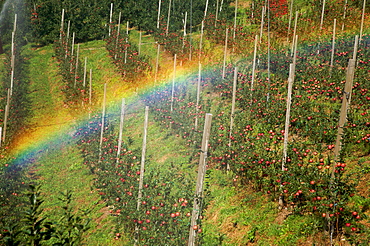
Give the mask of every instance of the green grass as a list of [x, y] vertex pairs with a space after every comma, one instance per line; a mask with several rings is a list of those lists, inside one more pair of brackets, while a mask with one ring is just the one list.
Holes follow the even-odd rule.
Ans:
[[[80, 44], [80, 59], [82, 63], [81, 66], [84, 66], [85, 57], [88, 57], [87, 64], [87, 73], [88, 75], [91, 68], [93, 72], [92, 77], [93, 95], [95, 98], [94, 105], [100, 105], [103, 97], [103, 91], [104, 83], [107, 83], [107, 92], [108, 104], [112, 102], [116, 102], [124, 97], [127, 98], [133, 95], [136, 91], [137, 87], [142, 87], [142, 85], [135, 82], [128, 82], [119, 74], [118, 70], [112, 61], [113, 61], [105, 47], [105, 41], [99, 40], [95, 41], [92, 41]], [[142, 54], [146, 55], [151, 59], [153, 68], [154, 68], [157, 51], [155, 44], [154, 37], [143, 35], [142, 40]], [[133, 29], [130, 33], [131, 42], [137, 44], [139, 41], [139, 32]]]
[[55, 107], [63, 104], [63, 96], [60, 90], [61, 86], [61, 77], [58, 73], [58, 68], [56, 59], [54, 57], [54, 51], [51, 45], [36, 49], [32, 47], [32, 43], [28, 45], [23, 47], [25, 56], [29, 58], [29, 66], [30, 92], [29, 96], [31, 101], [33, 114], [32, 117], [32, 121], [35, 122], [41, 119], [46, 115], [56, 115]]
[[[157, 124], [153, 118], [149, 110], [149, 120], [147, 136], [147, 144], [146, 159], [151, 167], [163, 169], [165, 170], [170, 169], [173, 164], [175, 165], [189, 175], [193, 175], [195, 180], [195, 173], [188, 171], [194, 169], [198, 166], [190, 162], [191, 152], [187, 146], [185, 140], [170, 133], [168, 129], [163, 129], [163, 127]], [[135, 140], [129, 148], [139, 150], [141, 153], [144, 127], [144, 117], [145, 105], [139, 103], [130, 106], [138, 113], [132, 113], [126, 117], [124, 121], [124, 129], [123, 133], [124, 139], [130, 138]], [[118, 120], [119, 120], [117, 115], [117, 124], [119, 124]]]
[[[154, 37], [150, 35], [145, 35], [145, 32], [142, 32], [142, 37], [141, 44], [142, 42], [141, 50], [141, 54], [144, 55], [148, 56], [150, 60], [155, 61], [157, 54], [157, 50]], [[140, 36], [140, 32], [136, 30], [131, 30], [130, 33], [130, 41], [133, 43], [138, 45], [139, 44]], [[155, 66], [155, 63], [152, 63], [153, 67]]]
[[41, 185], [41, 190], [45, 197], [45, 201], [43, 205], [44, 211], [44, 215], [51, 221], [58, 221], [62, 214], [61, 206], [62, 202], [58, 200], [61, 196], [60, 192], [72, 191], [74, 201], [72, 205], [75, 211], [86, 209], [90, 209], [93, 211], [89, 215], [92, 220], [90, 229], [85, 236], [85, 243], [88, 245], [115, 245], [113, 231], [114, 226], [109, 215], [107, 217], [104, 203], [99, 202], [100, 197], [91, 187], [94, 176], [83, 164], [83, 160], [78, 151], [73, 144], [67, 144], [57, 148], [50, 147], [38, 160], [36, 175], [40, 178], [36, 182]]
[[249, 243], [255, 243], [254, 245], [268, 246], [269, 245], [297, 245], [300, 240], [304, 241], [318, 228], [311, 218], [297, 215], [288, 215], [287, 211], [280, 211], [276, 209], [276, 203], [268, 200], [266, 196], [259, 192], [254, 192], [252, 188], [249, 190], [237, 185], [235, 187], [231, 178], [219, 171], [215, 170], [211, 172], [210, 183], [210, 204], [206, 209], [204, 214], [206, 218], [203, 223], [204, 232], [202, 245], [210, 246], [217, 245], [245, 245]]
[[[92, 68], [92, 76], [93, 98], [94, 96], [93, 104], [100, 105], [103, 97], [103, 93], [104, 83], [107, 83], [108, 104], [112, 98], [123, 97], [133, 91], [130, 87], [128, 83], [126, 83], [126, 86], [121, 86], [124, 84], [122, 77], [118, 72], [115, 65], [112, 62], [112, 58], [108, 56], [108, 52], [105, 47], [105, 41], [93, 41], [89, 42], [80, 44], [80, 61], [82, 62], [81, 66], [84, 66], [85, 57], [88, 57], [87, 64], [87, 74], [88, 78], [86, 82], [88, 86], [89, 80], [89, 72]], [[117, 91], [118, 86], [123, 87]]]
[[[62, 214], [60, 198], [61, 198], [61, 192], [72, 191], [74, 200], [72, 204], [76, 210], [91, 208], [92, 211], [90, 215], [92, 220], [91, 229], [85, 239], [87, 245], [119, 245], [124, 241], [115, 242], [112, 229], [114, 225], [111, 220], [111, 218], [107, 213], [104, 203], [100, 202], [100, 196], [91, 188], [94, 177], [86, 166], [83, 165], [83, 159], [70, 135], [63, 131], [51, 127], [50, 131], [57, 131], [58, 136], [40, 151], [32, 168], [37, 178], [36, 182], [42, 186], [41, 190], [44, 196], [44, 214], [50, 221], [57, 222]], [[58, 73], [58, 64], [54, 57], [54, 51], [52, 46], [47, 46], [36, 49], [32, 48], [31, 44], [24, 48], [25, 55], [29, 58], [30, 82], [30, 97], [32, 104], [33, 117], [31, 123], [35, 125], [41, 131], [45, 128], [44, 124], [52, 123], [44, 120], [45, 116], [52, 118], [59, 116], [62, 122], [57, 121], [56, 124], [65, 124], [64, 120], [70, 119], [69, 110], [63, 108], [63, 95], [60, 88], [62, 82], [61, 77]], [[43, 138], [47, 137], [50, 133], [44, 132]], [[92, 42], [92, 47], [99, 47], [99, 45]], [[69, 131], [73, 132], [73, 126]]]

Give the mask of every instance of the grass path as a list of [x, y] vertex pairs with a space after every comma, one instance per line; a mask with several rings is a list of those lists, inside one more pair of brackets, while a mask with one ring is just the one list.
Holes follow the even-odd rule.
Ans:
[[37, 162], [35, 172], [38, 177], [37, 183], [42, 185], [42, 191], [45, 195], [44, 214], [50, 221], [57, 221], [62, 216], [61, 203], [58, 198], [60, 198], [60, 192], [72, 191], [73, 197], [73, 201], [72, 205], [76, 212], [86, 209], [91, 209], [89, 216], [92, 220], [90, 224], [91, 228], [85, 235], [85, 243], [92, 246], [99, 245], [122, 245], [124, 238], [119, 242], [114, 241], [114, 225], [111, 220], [108, 209], [100, 199], [99, 194], [91, 189], [94, 176], [83, 164], [83, 160], [78, 150], [73, 143], [65, 139], [63, 145], [56, 148], [50, 147], [45, 153], [41, 155]]
[[71, 113], [68, 109], [64, 107], [63, 94], [61, 91], [61, 77], [58, 73], [58, 66], [57, 62], [53, 56], [54, 52], [52, 46], [48, 46], [37, 49], [27, 46], [25, 49], [25, 54], [29, 59], [30, 95], [32, 117], [29, 121], [28, 131], [20, 138], [15, 140], [13, 152], [21, 156], [28, 151], [33, 151], [32, 156], [34, 161], [31, 170], [37, 179], [36, 182], [42, 185], [41, 191], [44, 195], [45, 202], [43, 205], [45, 209], [44, 213], [49, 220], [58, 221], [61, 215], [59, 196], [60, 198], [60, 192], [72, 191], [75, 200], [73, 204], [76, 210], [90, 208], [92, 209], [91, 217], [92, 221], [91, 226], [92, 228], [86, 238], [86, 245], [121, 245], [115, 243], [113, 239], [112, 229], [113, 225], [103, 204], [99, 203], [100, 199], [99, 195], [91, 191], [92, 181], [94, 177], [90, 172], [83, 164], [83, 160], [73, 141], [69, 133], [73, 130], [73, 126], [77, 119]]
[[15, 156], [25, 154], [29, 149], [33, 149], [39, 145], [46, 144], [56, 138], [58, 133], [66, 131], [68, 127], [74, 120], [66, 108], [63, 107], [63, 95], [60, 89], [61, 87], [61, 78], [58, 74], [58, 69], [56, 61], [53, 57], [54, 52], [51, 46], [38, 49], [34, 49], [29, 45], [24, 50], [25, 56], [29, 57], [29, 73], [30, 83], [29, 87], [30, 93], [28, 96], [31, 103], [31, 109], [30, 107], [31, 116], [29, 119], [28, 124], [25, 128], [25, 132], [15, 140], [12, 149]]

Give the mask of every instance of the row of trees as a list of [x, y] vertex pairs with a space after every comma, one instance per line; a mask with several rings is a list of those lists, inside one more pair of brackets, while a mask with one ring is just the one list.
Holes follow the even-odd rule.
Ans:
[[26, 197], [23, 197], [22, 202], [24, 202], [19, 210], [18, 220], [8, 221], [7, 226], [3, 227], [0, 233], [0, 243], [3, 245], [33, 245], [31, 246], [41, 245], [47, 242], [51, 245], [81, 245], [82, 236], [86, 231], [90, 229], [90, 219], [86, 216], [91, 212], [88, 209], [76, 212], [71, 204], [73, 200], [72, 197], [72, 193], [69, 191], [60, 194], [60, 198], [62, 215], [58, 221], [50, 221], [42, 214], [44, 210], [42, 207], [44, 200], [39, 186], [30, 185], [29, 190], [25, 194]]
[[19, 45], [23, 45], [30, 37], [30, 33], [27, 31], [30, 30], [28, 18], [28, 13], [27, 15], [28, 10], [27, 5], [23, 4], [21, 0], [16, 0], [12, 1], [0, 1], [1, 10], [0, 19], [0, 54], [4, 52], [3, 48], [3, 44], [10, 44], [12, 40], [12, 32], [14, 27], [15, 13], [17, 16], [17, 32]]
[[[156, 31], [158, 28], [157, 23], [158, 17], [169, 23], [168, 27], [170, 32], [178, 31], [183, 29], [185, 20], [188, 33], [200, 29], [201, 23], [205, 15], [214, 15], [219, 19], [224, 19], [232, 22], [235, 10], [235, 0], [210, 0], [206, 1], [198, 0], [183, 1], [175, 0], [152, 0], [148, 1], [140, 0], [119, 1], [115, 0], [88, 1], [82, 0], [65, 0], [61, 1], [53, 0], [28, 0], [24, 1], [16, 0], [11, 2], [1, 1], [3, 9], [0, 21], [0, 32], [3, 43], [9, 43], [11, 36], [11, 27], [13, 24], [13, 12], [18, 12], [22, 9], [25, 9], [24, 20], [20, 21], [27, 31], [23, 36], [25, 41], [35, 41], [43, 45], [51, 43], [58, 37], [60, 30], [60, 20], [62, 9], [65, 9], [65, 20], [71, 21], [71, 30], [77, 32], [76, 41], [81, 42], [98, 39], [103, 39], [108, 33], [109, 24], [116, 21], [120, 12], [122, 13], [122, 23], [129, 22], [131, 26], [135, 26], [144, 31]], [[237, 10], [239, 14], [246, 15], [252, 23], [260, 17], [260, 5], [269, 6], [272, 12], [271, 19], [284, 15], [288, 16], [291, 3], [295, 7], [291, 10], [304, 9], [311, 13], [321, 11], [323, 0], [319, 5], [313, 1], [294, 0], [290, 1], [284, 0], [279, 1], [253, 0], [245, 14], [243, 8]], [[342, 15], [342, 7], [347, 6], [347, 9], [354, 7], [360, 8], [363, 4], [363, 0], [357, 0], [342, 4], [337, 1], [326, 1], [328, 11], [331, 6], [341, 6], [339, 11]], [[113, 3], [113, 11], [111, 16], [110, 11]]]
[[[291, 103], [291, 115], [288, 123], [290, 135], [285, 137], [284, 123], [288, 93], [286, 81], [287, 71], [292, 58], [285, 56], [285, 50], [273, 51], [271, 67], [272, 79], [268, 79], [265, 66], [266, 56], [262, 56], [253, 90], [251, 78], [243, 69], [235, 71], [231, 64], [227, 67], [224, 80], [220, 75], [222, 71], [214, 67], [200, 76], [201, 92], [200, 101], [196, 102], [196, 85], [191, 78], [184, 80], [190, 83], [177, 83], [172, 98], [170, 87], [159, 90], [144, 99], [153, 109], [154, 119], [165, 129], [188, 141], [188, 146], [194, 146], [193, 158], [199, 156], [199, 146], [195, 140], [198, 132], [194, 131], [197, 119], [201, 121], [205, 112], [213, 112], [211, 136], [209, 143], [209, 170], [229, 168], [235, 176], [234, 182], [242, 187], [252, 187], [257, 191], [263, 191], [283, 206], [289, 206], [296, 215], [314, 218], [318, 230], [328, 230], [333, 237], [344, 235], [353, 242], [368, 242], [367, 229], [362, 223], [366, 218], [367, 206], [362, 206], [353, 199], [364, 199], [359, 196], [354, 198], [358, 179], [367, 172], [364, 167], [353, 167], [351, 163], [344, 163], [355, 152], [357, 156], [368, 155], [369, 142], [367, 130], [370, 124], [367, 116], [368, 106], [368, 87], [367, 78], [363, 73], [367, 70], [368, 36], [357, 55], [358, 61], [354, 83], [351, 112], [344, 130], [345, 134], [339, 161], [333, 161], [335, 137], [338, 132], [338, 120], [340, 104], [342, 99], [347, 59], [352, 56], [353, 39], [339, 39], [335, 52], [336, 59], [333, 67], [329, 68], [330, 52], [330, 43], [322, 43], [318, 46], [302, 45], [297, 56], [297, 65]], [[282, 166], [283, 142], [285, 138], [289, 140], [286, 163]], [[238, 61], [238, 68], [250, 67], [252, 65]], [[346, 169], [351, 164], [351, 169]], [[233, 77], [235, 82], [234, 90]]]
[[[9, 141], [9, 139], [5, 135], [7, 130], [7, 136], [17, 137], [14, 134], [19, 134], [19, 130], [22, 129], [23, 124], [28, 116], [30, 115], [29, 106], [29, 89], [28, 66], [22, 53], [22, 48], [25, 43], [24, 35], [25, 29], [24, 19], [21, 14], [26, 10], [21, 6], [11, 9], [8, 4], [0, 16], [1, 20], [4, 20], [12, 14], [13, 22], [12, 20], [13, 25], [10, 26], [9, 22], [4, 21], [0, 23], [8, 25], [11, 29], [9, 42], [12, 43], [6, 47], [5, 52], [4, 66], [0, 72], [3, 74], [0, 84], [0, 109], [5, 112], [0, 117], [0, 121], [3, 128], [2, 137], [2, 142]], [[8, 33], [5, 31], [6, 35], [1, 32], [0, 34], [2, 38], [8, 42]]]
[[[152, 31], [157, 29], [157, 21], [159, 9], [160, 9], [160, 17], [167, 19], [170, 11], [170, 31], [181, 30], [184, 26], [183, 22], [187, 14], [187, 28], [191, 31], [194, 27], [199, 26], [204, 17], [204, 11], [206, 8], [206, 1], [198, 0], [185, 1], [173, 0], [160, 1], [156, 0], [144, 1], [145, 0], [129, 1], [113, 1], [109, 0], [93, 1], [78, 0], [74, 1], [68, 0], [60, 1], [52, 0], [46, 1], [28, 0], [27, 3], [32, 11], [31, 15], [32, 31], [36, 41], [45, 44], [53, 42], [59, 33], [60, 27], [60, 16], [63, 8], [65, 11], [65, 19], [71, 22], [71, 30], [78, 31], [76, 38], [77, 41], [85, 41], [104, 38], [108, 32], [108, 27], [110, 22], [117, 19], [120, 11], [122, 14], [122, 23], [129, 21], [131, 26], [137, 27], [141, 30], [148, 31]], [[208, 12], [216, 12], [216, 8], [218, 8], [219, 15], [225, 17], [233, 14], [233, 7], [229, 6], [232, 0], [226, 0], [222, 1], [216, 0], [210, 0], [207, 9]], [[111, 20], [110, 12], [111, 4], [113, 4], [114, 12]]]

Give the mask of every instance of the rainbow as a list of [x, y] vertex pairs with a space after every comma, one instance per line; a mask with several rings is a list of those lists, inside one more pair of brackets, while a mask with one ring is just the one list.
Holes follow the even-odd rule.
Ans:
[[[86, 106], [84, 110], [86, 112], [78, 116], [73, 116], [71, 110], [60, 105], [56, 110], [56, 115], [43, 115], [42, 120], [37, 122], [34, 126], [24, 129], [24, 133], [18, 135], [8, 147], [5, 147], [6, 155], [10, 157], [9, 166], [23, 166], [34, 162], [42, 153], [46, 152], [50, 149], [58, 149], [72, 140], [76, 130], [88, 124], [92, 117], [98, 117], [102, 110], [103, 92], [97, 91], [97, 102], [93, 105], [94, 109], [89, 112]], [[147, 83], [142, 83], [141, 88], [131, 88], [127, 91], [125, 86], [120, 86], [116, 84], [108, 84], [106, 110], [115, 115], [119, 115], [122, 98], [126, 98], [126, 108], [149, 96], [155, 90], [170, 90], [174, 75], [172, 67], [161, 73], [168, 75], [168, 79], [157, 84], [152, 83], [152, 78], [141, 79]], [[186, 77], [197, 72], [197, 67], [195, 62], [184, 66], [176, 68], [176, 84], [188, 82]]]
[[[57, 110], [58, 112], [56, 116], [47, 115], [43, 116], [42, 122], [39, 123], [31, 129], [26, 129], [25, 133], [15, 139], [7, 152], [12, 156], [12, 164], [23, 165], [31, 162], [37, 157], [39, 153], [46, 151], [50, 148], [58, 148], [72, 139], [75, 131], [80, 127], [84, 126], [89, 122], [91, 114], [85, 109], [85, 113], [78, 117], [72, 115], [70, 109], [60, 106]], [[120, 82], [110, 84], [108, 78], [107, 103], [107, 109], [111, 112], [115, 110], [114, 114], [118, 116], [122, 98], [126, 98], [127, 105], [134, 104], [140, 100], [144, 99], [156, 90], [170, 90], [174, 75], [173, 72], [173, 65], [161, 70], [161, 75], [164, 75], [168, 78], [157, 84], [153, 84], [154, 76], [150, 75], [135, 84], [142, 86], [139, 88], [128, 88]], [[190, 78], [195, 79], [198, 72], [198, 61], [189, 62], [184, 66], [176, 66], [176, 84], [184, 83], [188, 83]], [[96, 102], [93, 110], [97, 116], [101, 112], [101, 108], [103, 95], [102, 91], [97, 91]], [[214, 71], [215, 67], [221, 64], [213, 62], [214, 66], [210, 65], [205, 69], [202, 69], [202, 77], [205, 78], [208, 72]]]

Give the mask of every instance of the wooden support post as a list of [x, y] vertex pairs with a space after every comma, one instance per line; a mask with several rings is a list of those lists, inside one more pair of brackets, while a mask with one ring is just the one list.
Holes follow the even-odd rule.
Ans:
[[3, 129], [3, 133], [2, 140], [4, 143], [6, 139], [7, 127], [7, 123], [9, 115], [10, 107], [10, 102], [11, 98], [10, 93], [10, 89], [8, 89], [7, 98], [7, 102], [5, 108], [4, 116]]
[[332, 45], [331, 57], [330, 66], [330, 77], [332, 73], [332, 69], [334, 64], [334, 60], [335, 46], [336, 30], [336, 19], [334, 19], [333, 30]]
[[89, 84], [89, 104], [91, 107], [92, 103], [92, 69], [90, 69]]
[[138, 192], [137, 207], [137, 211], [139, 211], [141, 203], [142, 193], [143, 186], [143, 182], [145, 167], [146, 148], [147, 140], [148, 122], [148, 120], [149, 106], [146, 106], [145, 109], [145, 113], [144, 130], [143, 137], [142, 154], [141, 158], [140, 175]]
[[365, 14], [366, 4], [366, 0], [364, 0], [363, 3], [363, 7], [362, 14], [361, 23], [360, 32], [359, 43], [361, 43], [362, 39], [363, 30], [364, 22]]
[[294, 26], [293, 37], [291, 49], [291, 56], [293, 56], [293, 53], [295, 45], [296, 32], [297, 28], [298, 14], [300, 12], [296, 11], [295, 20]]
[[76, 89], [77, 80], [78, 72], [79, 62], [79, 58], [80, 44], [77, 45], [76, 61], [75, 71], [74, 82], [74, 86]]
[[294, 44], [293, 59], [293, 75], [295, 72], [296, 65], [297, 53], [297, 49], [298, 39], [298, 35], [296, 35], [295, 38]]
[[68, 45], [70, 33], [70, 21], [68, 21], [67, 32], [66, 40], [65, 45], [65, 59], [67, 59], [68, 55], [68, 47], [69, 49]]
[[217, 27], [218, 15], [218, 13], [219, 9], [218, 11], [219, 7], [219, 0], [216, 0], [216, 4], [215, 19], [215, 27]]
[[294, 80], [294, 65], [292, 64], [290, 64], [290, 68], [288, 82], [288, 88], [286, 112], [285, 128], [284, 137], [283, 155], [282, 166], [282, 171], [285, 171], [285, 166], [287, 158], [288, 139], [289, 135], [290, 116], [291, 106], [291, 101], [292, 87]]
[[169, 3], [168, 13], [167, 20], [166, 32], [166, 36], [168, 36], [169, 28], [170, 17], [171, 11], [172, 0], [170, 0]]
[[355, 37], [355, 42], [354, 47], [353, 58], [351, 58], [355, 60], [357, 59], [358, 45], [359, 41], [359, 37], [357, 34]]
[[69, 19], [67, 27], [67, 37], [66, 38], [67, 40], [66, 40], [68, 44], [68, 41], [70, 34], [70, 27], [71, 23]]
[[60, 40], [62, 40], [63, 33], [64, 29], [64, 19], [65, 11], [66, 10], [62, 9], [61, 23], [60, 34]]
[[347, 7], [348, 3], [348, 0], [345, 0], [344, 7], [344, 9], [342, 21], [343, 21], [342, 26], [342, 31], [344, 31], [346, 16]]
[[256, 35], [255, 38], [254, 52], [253, 61], [252, 70], [251, 87], [251, 93], [252, 93], [254, 85], [255, 75], [256, 63], [257, 51], [258, 39], [258, 35]]
[[81, 94], [82, 92], [82, 100], [81, 104], [83, 108], [84, 107], [85, 101], [85, 95], [86, 91], [85, 93], [87, 74], [87, 57], [85, 57], [84, 67], [83, 78], [83, 84]]
[[125, 100], [123, 97], [121, 106], [120, 123], [119, 132], [118, 145], [116, 161], [118, 165], [119, 164], [120, 158], [121, 149], [122, 145], [123, 127], [124, 122], [125, 106]]
[[160, 27], [160, 21], [161, 7], [161, 2], [163, 1], [159, 0], [158, 3], [158, 10], [157, 25], [157, 29], [161, 28]]
[[[232, 105], [230, 119], [230, 126], [229, 139], [229, 143], [228, 144], [230, 149], [231, 147], [231, 141], [233, 128], [235, 112], [235, 111], [236, 91], [238, 74], [238, 67], [235, 67], [233, 84], [232, 101]], [[227, 164], [227, 171], [230, 171], [230, 165], [228, 161]]]
[[265, 8], [266, 7], [262, 6], [262, 14], [261, 18], [260, 33], [259, 41], [261, 44], [262, 40], [263, 30], [264, 22]]
[[73, 32], [72, 40], [71, 51], [71, 57], [73, 57], [74, 53], [74, 48], [75, 36], [75, 32]]
[[176, 66], [177, 54], [175, 54], [174, 58], [174, 62], [173, 77], [172, 84], [171, 99], [171, 106], [170, 110], [171, 112], [173, 111], [174, 97], [175, 84], [176, 72]]
[[138, 55], [140, 56], [141, 55], [141, 51], [142, 39], [142, 33], [143, 32], [139, 31], [139, 36], [138, 51]]
[[87, 72], [87, 59], [89, 58], [85, 57], [84, 68], [83, 83], [83, 88], [87, 87], [86, 86], [86, 82]]
[[15, 34], [17, 27], [17, 14], [15, 14], [14, 21], [13, 31]]
[[198, 58], [199, 62], [201, 61], [202, 49], [203, 45], [203, 41], [204, 27], [204, 19], [201, 23], [201, 32], [199, 44], [199, 54]]
[[189, 234], [188, 246], [192, 246], [196, 245], [195, 243], [197, 234], [197, 230], [194, 230], [194, 226], [197, 225], [201, 213], [202, 205], [202, 201], [204, 197], [203, 190], [204, 177], [206, 172], [206, 168], [208, 151], [208, 146], [210, 135], [212, 116], [212, 114], [207, 113], [205, 119], [204, 130], [203, 135], [202, 144], [199, 163], [197, 180], [192, 213], [190, 229]]
[[[129, 22], [127, 22], [126, 25], [126, 45], [128, 43], [128, 39], [129, 29]], [[124, 62], [126, 65], [127, 61], [127, 47], [125, 47], [125, 55]]]
[[186, 10], [184, 20], [184, 26], [183, 31], [184, 41], [187, 34], [186, 30], [187, 24], [188, 13]]
[[[145, 111], [144, 130], [143, 143], [142, 150], [142, 154], [140, 170], [140, 174], [138, 191], [137, 204], [137, 211], [141, 210], [140, 209], [141, 201], [142, 197], [143, 183], [145, 169], [145, 165], [146, 145], [147, 134], [148, 122], [148, 114], [149, 108], [150, 107], [146, 106]], [[137, 244], [138, 239], [139, 235], [139, 229], [137, 225], [135, 225], [135, 241], [134, 246], [138, 245]]]
[[290, 4], [289, 19], [288, 25], [287, 38], [287, 44], [289, 41], [289, 37], [291, 26], [292, 17], [293, 5], [293, 1], [295, 0], [291, 0]]
[[190, 33], [191, 37], [190, 35], [190, 40], [189, 55], [189, 61], [192, 61], [192, 54], [193, 50], [192, 39], [192, 33]]
[[157, 82], [158, 77], [159, 63], [160, 49], [160, 45], [158, 42], [157, 47], [157, 54], [156, 59], [155, 74], [155, 85]]
[[195, 123], [195, 127], [194, 128], [196, 132], [198, 128], [198, 120], [199, 106], [200, 98], [201, 82], [201, 74], [202, 66], [200, 62], [199, 63], [198, 79], [197, 82], [197, 89], [196, 106], [196, 114]]
[[193, 1], [191, 0], [190, 3], [190, 16], [189, 21], [190, 19], [189, 23], [190, 21], [189, 29], [190, 27], [189, 34], [190, 32], [189, 41], [190, 45], [189, 50], [189, 61], [192, 61], [193, 44], [192, 40], [194, 39], [192, 39], [193, 31], [192, 33], [193, 23]]
[[320, 26], [320, 30], [322, 30], [323, 24], [324, 19], [325, 7], [326, 0], [323, 0], [322, 10], [321, 17]]
[[118, 49], [117, 51], [118, 47], [118, 46], [120, 34], [121, 18], [122, 12], [119, 12], [119, 16], [118, 21], [116, 40], [115, 51], [115, 59], [117, 59]]
[[4, 125], [4, 127], [3, 139], [2, 139], [4, 143], [6, 139], [7, 127], [7, 121], [9, 113], [9, 104], [6, 104], [5, 109]]
[[10, 95], [12, 96], [14, 81], [14, 71], [12, 68], [11, 72], [11, 76], [10, 89]]
[[338, 130], [334, 151], [334, 160], [335, 162], [332, 168], [332, 177], [334, 177], [335, 168], [336, 162], [340, 161], [340, 153], [342, 145], [341, 141], [343, 137], [344, 131], [343, 127], [347, 121], [347, 114], [350, 107], [352, 92], [353, 81], [355, 72], [355, 62], [357, 62], [353, 59], [350, 59], [348, 65], [346, 77], [346, 81], [345, 88], [343, 91], [343, 96], [339, 122], [338, 126]]
[[91, 118], [91, 114], [92, 102], [92, 69], [90, 69], [89, 84], [89, 119]]
[[111, 3], [110, 12], [109, 27], [109, 36], [111, 36], [111, 26], [112, 22], [113, 10], [113, 3]]
[[225, 44], [224, 49], [224, 56], [223, 63], [222, 78], [223, 79], [225, 78], [226, 68], [227, 51], [228, 41], [228, 28], [226, 28]]
[[206, 0], [206, 4], [204, 13], [204, 17], [203, 20], [207, 19], [206, 18], [207, 13], [208, 9], [209, 0]]
[[97, 161], [101, 162], [102, 152], [103, 136], [105, 124], [105, 120], [106, 106], [106, 89], [107, 85], [105, 82], [104, 87], [104, 93], [102, 106], [102, 110], [101, 127], [100, 137], [99, 150], [99, 160]]
[[234, 20], [233, 35], [233, 43], [234, 41], [233, 49], [233, 53], [235, 50], [235, 43], [236, 33], [237, 17], [238, 4], [238, 0], [235, 0], [235, 7]]
[[187, 17], [187, 12], [185, 12], [184, 22], [183, 31], [183, 41], [182, 50], [184, 50], [186, 37], [187, 33], [186, 33]]
[[14, 59], [15, 43], [15, 34], [13, 31], [12, 33], [11, 37], [12, 35], [11, 48], [11, 68], [13, 71], [14, 67], [14, 63], [15, 59]]
[[10, 90], [10, 95], [11, 97], [13, 92], [14, 78], [15, 62], [15, 33], [13, 30], [12, 34], [11, 53], [11, 73]]

